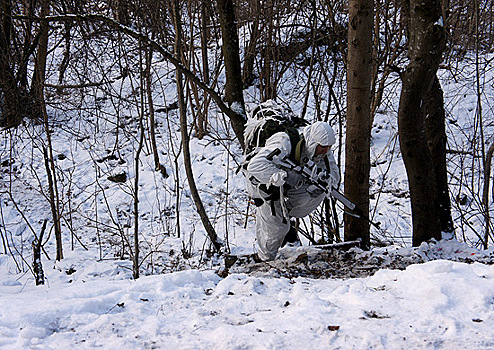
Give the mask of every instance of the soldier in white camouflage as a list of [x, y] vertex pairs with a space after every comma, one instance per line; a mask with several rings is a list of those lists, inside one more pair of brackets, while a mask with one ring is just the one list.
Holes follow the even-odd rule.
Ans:
[[268, 156], [275, 153], [279, 160], [289, 157], [292, 161], [303, 166], [313, 162], [313, 169], [319, 176], [324, 177], [328, 190], [337, 186], [340, 180], [339, 170], [334, 158], [331, 148], [335, 143], [335, 134], [331, 126], [325, 122], [317, 122], [300, 130], [300, 141], [295, 144], [293, 138], [283, 131], [277, 132], [267, 139], [264, 146], [258, 148], [245, 164], [243, 171], [246, 177], [247, 191], [257, 205], [256, 224], [256, 233], [258, 252], [258, 258], [263, 261], [274, 260], [288, 233], [292, 231], [291, 219], [305, 217], [317, 208], [324, 200], [326, 193], [312, 184], [305, 178], [297, 172], [281, 168]]

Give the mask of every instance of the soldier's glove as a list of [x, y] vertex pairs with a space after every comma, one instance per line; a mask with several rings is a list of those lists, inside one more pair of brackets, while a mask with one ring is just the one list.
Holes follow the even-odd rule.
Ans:
[[275, 173], [270, 177], [268, 184], [268, 187], [272, 185], [273, 186], [279, 187], [286, 183], [285, 182], [285, 181], [287, 177], [287, 173], [284, 171], [280, 171]]

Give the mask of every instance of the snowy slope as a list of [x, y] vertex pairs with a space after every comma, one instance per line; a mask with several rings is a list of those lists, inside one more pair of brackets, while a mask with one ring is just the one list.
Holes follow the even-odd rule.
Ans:
[[[130, 348], [135, 349], [300, 349], [304, 348], [325, 349], [494, 349], [494, 266], [478, 263], [469, 264], [442, 259], [409, 266], [405, 271], [384, 269], [369, 277], [348, 279], [315, 279], [300, 277], [290, 279], [263, 275], [231, 274], [225, 278], [218, 277], [213, 270], [189, 270], [162, 275], [146, 276], [136, 280], [129, 279], [129, 271], [110, 262], [98, 262], [68, 276], [62, 264], [57, 264], [59, 269], [47, 269], [48, 285], [35, 288], [32, 278], [2, 274], [0, 289], [0, 349]], [[448, 244], [443, 244], [442, 249], [448, 249]], [[450, 247], [459, 248], [455, 242]]]

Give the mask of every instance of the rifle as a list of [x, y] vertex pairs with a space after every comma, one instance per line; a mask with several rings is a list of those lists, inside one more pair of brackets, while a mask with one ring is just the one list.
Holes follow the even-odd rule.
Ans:
[[331, 186], [331, 189], [328, 189], [328, 183], [321, 179], [315, 179], [313, 175], [314, 163], [310, 161], [307, 166], [298, 165], [287, 157], [282, 159], [276, 158], [282, 151], [278, 148], [269, 154], [266, 158], [271, 161], [276, 165], [285, 170], [295, 171], [297, 173], [303, 176], [309, 183], [330, 196], [341, 202], [349, 211], [347, 211], [348, 214], [365, 220], [378, 229], [380, 229], [380, 222], [374, 222], [354, 203], [336, 189]]

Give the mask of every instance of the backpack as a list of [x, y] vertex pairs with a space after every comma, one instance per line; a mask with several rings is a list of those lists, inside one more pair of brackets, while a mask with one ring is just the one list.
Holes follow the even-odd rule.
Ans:
[[[293, 112], [287, 108], [283, 108], [277, 104], [272, 99], [262, 103], [254, 109], [251, 116], [247, 121], [244, 133], [246, 148], [245, 154], [250, 158], [256, 153], [258, 149], [265, 146], [266, 142], [270, 137], [279, 132], [284, 132], [289, 136], [291, 145], [291, 158], [298, 161], [302, 138], [297, 128], [310, 124], [305, 120], [295, 116]], [[298, 150], [298, 158], [297, 155], [297, 148]]]

